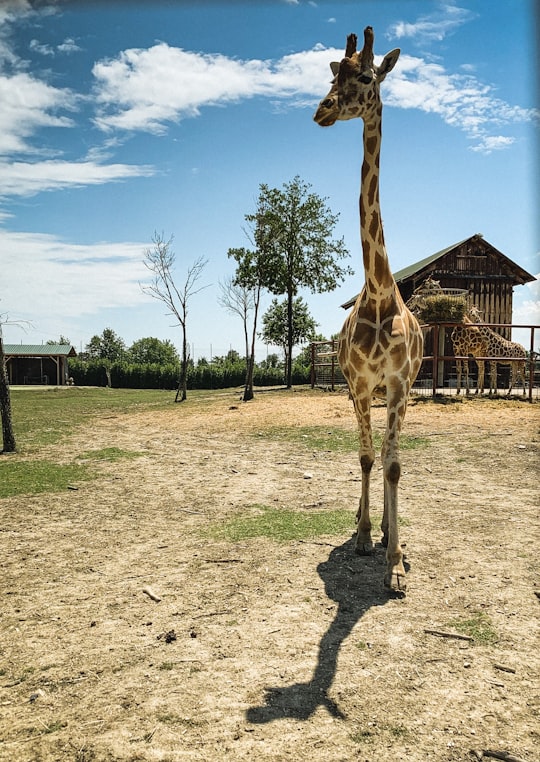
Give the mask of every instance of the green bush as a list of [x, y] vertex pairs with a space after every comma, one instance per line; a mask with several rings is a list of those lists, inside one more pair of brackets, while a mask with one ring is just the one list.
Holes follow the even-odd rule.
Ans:
[[[108, 385], [108, 373], [112, 388], [152, 389], [175, 390], [178, 385], [181, 367], [177, 364], [139, 364], [126, 361], [110, 363], [106, 360], [82, 360], [76, 358], [69, 361], [69, 373], [77, 386], [89, 386], [104, 387]], [[246, 372], [244, 359], [233, 362], [223, 361], [188, 365], [187, 389], [217, 389], [244, 386]], [[283, 368], [263, 367], [257, 365], [254, 370], [254, 386], [278, 386], [284, 383]], [[298, 362], [293, 365], [293, 384], [307, 384], [310, 379], [310, 369]]]

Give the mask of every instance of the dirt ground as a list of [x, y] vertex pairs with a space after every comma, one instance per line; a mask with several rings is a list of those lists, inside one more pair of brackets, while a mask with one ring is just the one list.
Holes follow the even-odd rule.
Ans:
[[[506, 751], [527, 762], [540, 760], [538, 599], [538, 404], [481, 400], [442, 404], [425, 401], [410, 404], [403, 433], [429, 438], [429, 447], [403, 452], [400, 491], [401, 536], [409, 564], [407, 598], [389, 598], [383, 590], [384, 552], [380, 545], [369, 559], [353, 555], [351, 540], [360, 487], [358, 455], [316, 451], [262, 436], [268, 426], [319, 425], [354, 429], [352, 407], [344, 393], [261, 393], [247, 405], [228, 392], [206, 411], [186, 404], [153, 413], [121, 415], [99, 421], [58, 448], [58, 456], [67, 462], [90, 449], [116, 447], [141, 453], [136, 459], [98, 464], [99, 476], [63, 493], [0, 500], [0, 759], [11, 762], [73, 760], [78, 762], [304, 760], [311, 762], [455, 761], [480, 759], [482, 750]], [[208, 538], [207, 529], [257, 505], [277, 506], [300, 511], [351, 509], [351, 532], [282, 544], [265, 538], [232, 543]], [[491, 626], [492, 642], [459, 640], [425, 631], [459, 632], [456, 623], [472, 620]], [[372, 488], [374, 510], [380, 512], [383, 475], [375, 469]], [[374, 429], [383, 431], [385, 409], [374, 408]]]

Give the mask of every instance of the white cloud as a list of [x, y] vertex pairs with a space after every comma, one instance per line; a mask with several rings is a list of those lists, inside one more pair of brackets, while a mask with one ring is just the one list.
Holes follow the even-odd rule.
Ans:
[[[518, 287], [514, 290], [512, 322], [515, 324], [528, 325], [540, 325], [540, 273], [537, 273], [535, 281]], [[528, 350], [531, 344], [531, 332], [527, 329], [513, 329], [512, 334], [512, 339], [521, 343]], [[540, 330], [536, 330], [534, 336], [534, 345], [535, 351], [540, 351]], [[540, 251], [537, 255], [537, 260], [540, 259]]]
[[423, 43], [434, 41], [441, 41], [458, 29], [462, 25], [475, 17], [474, 13], [467, 9], [458, 7], [452, 3], [438, 3], [439, 7], [431, 13], [420, 17], [414, 22], [399, 21], [391, 25], [385, 35], [390, 39], [412, 38], [416, 42]]
[[[540, 325], [540, 273], [536, 274], [536, 280], [516, 289], [514, 293], [513, 323], [523, 323]], [[540, 252], [537, 257], [540, 258]]]
[[62, 53], [72, 54], [71, 53], [80, 51], [81, 49], [72, 38], [66, 38], [63, 43], [57, 46], [57, 50]]
[[538, 110], [511, 106], [495, 96], [492, 88], [468, 74], [448, 74], [441, 64], [429, 63], [419, 57], [402, 55], [392, 76], [385, 81], [386, 103], [401, 108], [412, 108], [431, 113], [437, 114], [449, 125], [463, 130], [472, 141], [471, 149], [486, 153], [508, 147], [514, 142], [514, 138], [492, 133], [515, 122], [538, 120], [539, 114]]
[[[164, 133], [168, 123], [199, 115], [202, 107], [236, 102], [257, 96], [269, 97], [296, 106], [312, 105], [326, 93], [329, 80], [328, 65], [331, 60], [340, 60], [343, 51], [317, 45], [311, 50], [288, 55], [276, 61], [249, 60], [243, 61], [219, 55], [197, 54], [160, 43], [148, 49], [132, 49], [124, 51], [116, 59], [98, 62], [93, 70], [96, 81], [96, 98], [100, 108], [95, 123], [103, 130], [139, 130]], [[427, 62], [421, 57], [402, 55], [395, 71], [385, 82], [385, 102], [398, 108], [416, 109], [437, 114], [449, 125], [463, 130], [471, 140], [471, 149], [485, 153], [506, 148], [514, 142], [514, 138], [500, 134], [501, 128], [519, 121], [526, 121], [538, 118], [538, 111], [509, 105], [495, 96], [493, 89], [467, 73], [449, 74], [442, 65]]]
[[118, 181], [133, 177], [150, 176], [155, 173], [151, 167], [140, 165], [112, 164], [99, 164], [93, 161], [75, 162], [59, 161], [55, 160], [29, 163], [25, 162], [0, 163], [0, 197], [15, 196], [28, 196], [44, 191], [55, 190], [67, 187], [77, 187], [101, 184]]
[[176, 122], [184, 118], [198, 116], [202, 106], [229, 103], [256, 96], [266, 96], [286, 98], [300, 94], [321, 97], [329, 81], [328, 66], [331, 57], [342, 57], [342, 52], [320, 49], [289, 55], [275, 62], [258, 60], [241, 61], [220, 55], [198, 54], [160, 43], [148, 49], [132, 49], [124, 51], [116, 59], [98, 62], [92, 70], [96, 79], [96, 98], [100, 108], [95, 123], [102, 129], [143, 130], [158, 133], [165, 132], [167, 122]]
[[0, 248], [2, 252], [3, 287], [1, 309], [3, 313], [8, 313], [11, 319], [22, 319], [31, 321], [38, 326], [50, 312], [51, 304], [58, 304], [57, 312], [66, 318], [77, 318], [84, 315], [92, 315], [109, 308], [129, 308], [149, 300], [142, 294], [138, 283], [149, 275], [142, 262], [144, 250], [149, 243], [99, 243], [91, 245], [79, 245], [63, 241], [51, 235], [0, 231]]
[[34, 151], [27, 139], [42, 127], [70, 127], [74, 125], [72, 119], [64, 115], [56, 115], [59, 110], [73, 111], [77, 106], [79, 96], [67, 89], [55, 88], [25, 72], [18, 72], [10, 76], [0, 74], [0, 101], [2, 105], [0, 112], [0, 155]]
[[40, 43], [37, 39], [32, 39], [29, 44], [29, 48], [34, 52], [47, 56], [54, 56], [55, 52], [54, 48], [49, 45]]
[[66, 38], [64, 42], [54, 47], [48, 44], [41, 43], [36, 39], [32, 39], [29, 44], [30, 50], [46, 56], [55, 56], [57, 52], [69, 54], [82, 50], [81, 49], [72, 38]]

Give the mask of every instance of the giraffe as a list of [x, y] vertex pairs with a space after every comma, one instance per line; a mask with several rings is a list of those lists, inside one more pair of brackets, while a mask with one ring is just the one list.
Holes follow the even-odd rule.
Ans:
[[466, 395], [470, 394], [469, 371], [469, 359], [457, 359], [461, 356], [466, 357], [471, 356], [475, 358], [478, 370], [477, 393], [483, 394], [484, 390], [485, 360], [479, 359], [487, 357], [488, 351], [488, 341], [479, 328], [474, 326], [474, 321], [470, 316], [471, 308], [463, 318], [462, 324], [456, 326], [451, 333], [451, 340], [456, 361], [457, 385], [457, 395], [461, 393], [462, 365], [465, 372], [465, 379]]
[[383, 543], [386, 547], [385, 586], [397, 595], [404, 595], [406, 590], [405, 570], [398, 532], [398, 486], [401, 470], [399, 451], [399, 437], [406, 411], [409, 392], [421, 365], [423, 352], [423, 337], [418, 321], [405, 306], [391, 272], [384, 240], [379, 198], [379, 164], [381, 144], [382, 104], [379, 90], [380, 84], [396, 64], [400, 51], [395, 49], [386, 55], [379, 66], [374, 64], [373, 47], [374, 35], [371, 26], [364, 30], [364, 46], [361, 52], [356, 51], [357, 38], [355, 34], [348, 35], [345, 56], [341, 62], [330, 64], [334, 77], [329, 93], [320, 103], [314, 117], [315, 122], [324, 127], [333, 125], [337, 121], [360, 117], [363, 121], [363, 157], [359, 206], [365, 284], [341, 331], [338, 346], [338, 361], [348, 383], [359, 428], [359, 454], [362, 476], [361, 496], [357, 517], [358, 524], [355, 551], [361, 555], [370, 555], [372, 549], [369, 491], [371, 470], [375, 459], [371, 422], [371, 405], [373, 393], [382, 387], [386, 390], [387, 414], [386, 429], [381, 452], [384, 480], [384, 509], [382, 523]]
[[[526, 394], [525, 376], [524, 372], [526, 357], [526, 349], [518, 343], [506, 339], [485, 325], [480, 325], [475, 328], [480, 334], [486, 346], [485, 356], [493, 358], [502, 358], [495, 360], [490, 360], [489, 364], [490, 376], [490, 386], [489, 395], [497, 393], [497, 363], [510, 365], [511, 369], [509, 385], [507, 396], [511, 394], [512, 389], [519, 379], [522, 383], [523, 395]], [[469, 309], [468, 315], [473, 323], [482, 323], [482, 316], [479, 310], [474, 306]]]

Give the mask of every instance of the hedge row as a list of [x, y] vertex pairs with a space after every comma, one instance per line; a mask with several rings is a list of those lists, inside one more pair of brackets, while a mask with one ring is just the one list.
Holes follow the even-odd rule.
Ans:
[[[174, 364], [161, 365], [155, 364], [139, 364], [123, 362], [112, 363], [101, 360], [85, 361], [74, 359], [69, 361], [69, 374], [77, 386], [108, 386], [110, 376], [110, 385], [115, 388], [162, 389], [176, 389], [179, 381], [179, 366]], [[189, 389], [206, 389], [242, 386], [245, 382], [245, 365], [241, 363], [212, 365], [189, 366], [187, 384]], [[270, 386], [279, 385], [284, 382], [283, 370], [278, 368], [263, 368], [256, 366], [254, 372], [254, 386]], [[293, 368], [293, 384], [310, 383], [310, 369], [297, 364]]]

